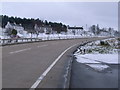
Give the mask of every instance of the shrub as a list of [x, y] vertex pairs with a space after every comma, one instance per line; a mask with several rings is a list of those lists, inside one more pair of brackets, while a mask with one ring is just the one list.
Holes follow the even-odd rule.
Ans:
[[13, 29], [11, 34], [16, 36], [17, 34], [17, 30]]
[[110, 46], [108, 42], [106, 41], [100, 41], [100, 45], [106, 46]]

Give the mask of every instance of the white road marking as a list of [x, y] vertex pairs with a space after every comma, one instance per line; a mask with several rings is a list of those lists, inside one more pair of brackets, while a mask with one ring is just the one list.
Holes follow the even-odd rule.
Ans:
[[[25, 48], [27, 49], [23, 49], [11, 52], [8, 54], [13, 54], [25, 51], [30, 50], [32, 49], [30, 48]], [[37, 46], [38, 48], [47, 46], [49, 45], [40, 45], [42, 46]]]
[[43, 73], [35, 82], [31, 87], [31, 88], [35, 88], [33, 89], [37, 88], [37, 87], [48, 73], [58, 61], [67, 51], [78, 44], [80, 44], [78, 43], [76, 44], [75, 44], [72, 46], [71, 46], [61, 53], [53, 63], [46, 69]]
[[29, 50], [32, 48], [25, 48], [27, 49], [23, 49], [11, 52], [9, 53], [12, 54], [17, 53]]
[[4, 47], [15, 47], [18, 46], [16, 47], [20, 46], [24, 46], [28, 44], [17, 44], [15, 45], [8, 45]]
[[47, 45], [40, 45], [42, 46], [37, 46], [38, 48], [43, 47], [49, 46]]
[[59, 43], [60, 42], [56, 42], [52, 43], [52, 45], [55, 45]]

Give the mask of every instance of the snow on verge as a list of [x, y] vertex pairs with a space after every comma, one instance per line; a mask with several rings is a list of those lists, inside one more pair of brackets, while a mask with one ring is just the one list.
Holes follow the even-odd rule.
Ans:
[[83, 63], [89, 66], [95, 70], [100, 71], [102, 71], [108, 68], [109, 68], [109, 66], [100, 62], [89, 58], [84, 56], [83, 58], [83, 55], [76, 55], [75, 53], [75, 56], [77, 59], [76, 58], [77, 62], [82, 63]]
[[[78, 62], [84, 63], [82, 62], [84, 61], [86, 64], [87, 62], [92, 63], [97, 63], [94, 61], [101, 62], [111, 64], [118, 64], [119, 63], [118, 60], [118, 54], [88, 54], [80, 55], [74, 54], [76, 57]], [[82, 60], [84, 58], [88, 58], [86, 60]], [[82, 56], [82, 59], [81, 58]]]
[[78, 54], [74, 54], [76, 58], [76, 61], [80, 63], [84, 63], [84, 64], [89, 66], [95, 70], [100, 71], [102, 71], [110, 67], [106, 64], [118, 64], [119, 63], [118, 60], [118, 54], [88, 54], [82, 55]]
[[87, 65], [94, 69], [98, 71], [102, 71], [110, 67], [108, 65], [100, 64], [85, 64]]

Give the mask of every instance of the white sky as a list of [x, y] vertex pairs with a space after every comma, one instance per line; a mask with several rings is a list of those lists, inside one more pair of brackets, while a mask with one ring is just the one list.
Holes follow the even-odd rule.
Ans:
[[112, 27], [116, 29], [118, 28], [118, 3], [116, 2], [3, 2], [2, 5], [2, 14], [4, 15], [13, 16], [31, 18], [40, 18], [41, 20], [45, 20], [52, 21], [61, 22], [71, 26], [86, 26], [84, 25], [88, 24], [88, 26], [95, 24], [95, 25], [98, 24], [102, 27]]

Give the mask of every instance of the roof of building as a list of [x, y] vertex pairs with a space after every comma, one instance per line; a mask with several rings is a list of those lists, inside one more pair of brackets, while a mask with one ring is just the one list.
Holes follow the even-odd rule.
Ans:
[[83, 29], [83, 27], [68, 27], [68, 29]]
[[11, 23], [9, 22], [7, 23], [13, 26], [22, 27], [22, 25], [21, 24]]

